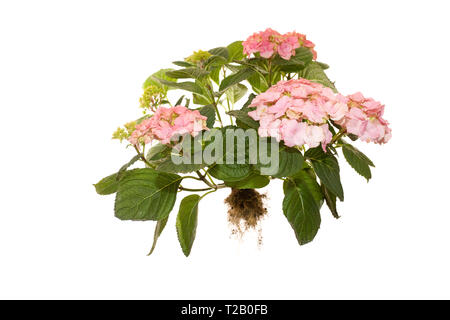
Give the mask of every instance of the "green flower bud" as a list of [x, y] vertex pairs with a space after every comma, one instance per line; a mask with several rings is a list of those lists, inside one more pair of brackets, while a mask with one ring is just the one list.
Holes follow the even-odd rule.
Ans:
[[111, 139], [120, 140], [120, 142], [123, 142], [123, 140], [127, 140], [135, 129], [137, 123], [135, 122], [137, 121], [134, 121], [127, 123], [123, 126], [125, 127], [119, 127], [113, 134]]
[[185, 61], [197, 64], [206, 61], [210, 56], [211, 58], [212, 54], [206, 51], [200, 50], [195, 52], [192, 55], [186, 58], [185, 57]]
[[143, 94], [139, 101], [140, 103], [140, 107], [144, 109], [144, 114], [146, 110], [148, 110], [155, 111], [157, 108], [162, 102], [165, 99], [166, 95], [165, 91], [160, 87], [154, 85], [150, 85], [145, 89]]

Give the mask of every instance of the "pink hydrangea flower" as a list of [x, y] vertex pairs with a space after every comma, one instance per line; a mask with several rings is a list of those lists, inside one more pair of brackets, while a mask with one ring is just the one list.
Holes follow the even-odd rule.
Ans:
[[391, 130], [389, 127], [389, 123], [382, 117], [384, 113], [384, 105], [371, 98], [365, 98], [360, 92], [347, 96], [347, 103], [349, 110], [337, 123], [346, 129], [347, 132], [358, 136], [362, 141], [373, 142], [380, 144], [388, 142], [391, 137]]
[[283, 59], [288, 60], [292, 57], [291, 56], [295, 55], [295, 47], [290, 44], [291, 43], [285, 42], [283, 42], [278, 46], [277, 51], [278, 53]]
[[286, 118], [282, 120], [282, 125], [280, 129], [281, 135], [286, 146], [290, 147], [297, 146], [301, 146], [305, 144], [305, 139], [307, 123], [303, 122], [299, 122], [295, 120], [291, 119], [286, 119]]
[[316, 60], [317, 58], [317, 53], [314, 49], [315, 45], [314, 43], [306, 39], [306, 35], [298, 33], [294, 31], [295, 32], [290, 32], [285, 34], [284, 36], [286, 40], [285, 41], [290, 44], [292, 44], [294, 56], [295, 54], [295, 49], [302, 46], [310, 49], [313, 55], [313, 59]]
[[273, 137], [277, 139], [277, 142], [281, 140], [280, 128], [281, 124], [281, 120], [269, 115], [261, 119], [260, 124], [260, 126], [258, 130], [258, 135], [262, 137]]
[[328, 121], [332, 120], [342, 127], [349, 133], [356, 135], [363, 141], [379, 143], [386, 143], [391, 137], [391, 131], [387, 121], [383, 119], [384, 105], [370, 98], [365, 98], [360, 92], [346, 97], [338, 93], [334, 93], [331, 89], [305, 79], [301, 78], [287, 81], [280, 81], [265, 92], [255, 97], [249, 106], [256, 109], [249, 112], [249, 116], [260, 123], [259, 134], [264, 137], [271, 136], [283, 141], [288, 147], [307, 145], [312, 148], [321, 145], [325, 151], [327, 145], [332, 141], [332, 135], [328, 126]]
[[276, 31], [269, 28], [264, 31], [255, 33], [246, 39], [243, 43], [243, 53], [248, 56], [259, 52], [260, 56], [264, 58], [269, 58], [273, 57], [275, 53], [278, 53], [283, 59], [288, 60], [293, 56], [295, 56], [295, 49], [303, 46], [310, 49], [313, 54], [314, 61], [317, 57], [317, 53], [314, 49], [315, 45], [310, 41], [307, 40], [305, 35], [295, 32], [290, 32], [283, 35]]
[[244, 54], [249, 56], [254, 53], [259, 52], [263, 57], [268, 58], [272, 56], [275, 51], [278, 40], [281, 36], [279, 33], [269, 28], [264, 31], [256, 33], [250, 36], [247, 40], [243, 42]]
[[259, 135], [264, 137], [271, 136], [283, 141], [288, 147], [308, 145], [310, 147], [316, 147], [320, 145], [326, 150], [326, 146], [332, 141], [332, 135], [326, 122], [330, 119], [341, 119], [348, 110], [346, 98], [338, 94], [334, 94], [332, 90], [320, 84], [311, 82], [308, 80], [300, 78], [287, 81], [280, 81], [265, 92], [254, 98], [249, 107], [255, 107], [257, 108], [247, 114], [255, 120], [260, 121]]
[[347, 103], [349, 99], [339, 94], [337, 94], [334, 101], [332, 102], [326, 102], [324, 105], [324, 109], [331, 119], [335, 121], [339, 121], [343, 119], [348, 112], [349, 110]]
[[278, 40], [281, 36], [279, 33], [269, 28], [270, 29], [267, 29], [261, 33], [261, 42], [260, 42], [258, 51], [259, 51], [261, 56], [265, 58], [270, 58], [274, 53], [277, 47], [277, 44]]
[[176, 106], [170, 108], [162, 107], [158, 108], [154, 114], [150, 118], [143, 120], [140, 124], [136, 125], [136, 129], [131, 135], [129, 139], [130, 143], [137, 146], [141, 143], [147, 144], [156, 139], [157, 140], [164, 144], [169, 144], [174, 136], [179, 135], [188, 134], [195, 136], [203, 130], [208, 130], [206, 123], [207, 118], [201, 115], [198, 110], [191, 110], [183, 106]]

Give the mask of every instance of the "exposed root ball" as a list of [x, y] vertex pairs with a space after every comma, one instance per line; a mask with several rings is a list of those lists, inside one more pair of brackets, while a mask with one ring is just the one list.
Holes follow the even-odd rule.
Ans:
[[225, 199], [225, 203], [229, 206], [228, 215], [228, 220], [236, 230], [236, 233], [241, 234], [249, 229], [255, 229], [258, 225], [259, 221], [267, 214], [267, 209], [264, 207], [263, 200], [267, 196], [259, 194], [255, 189], [232, 189], [231, 194]]

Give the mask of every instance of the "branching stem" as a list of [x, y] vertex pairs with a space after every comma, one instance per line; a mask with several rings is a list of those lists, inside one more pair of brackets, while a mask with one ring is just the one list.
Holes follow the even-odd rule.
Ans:
[[207, 87], [211, 97], [212, 101], [213, 101], [213, 105], [215, 109], [218, 119], [221, 125], [221, 127], [223, 127], [223, 123], [221, 117], [218, 107], [217, 102], [215, 98], [214, 93], [212, 89], [211, 85], [207, 84]]
[[152, 167], [153, 167], [148, 161], [143, 153], [140, 152], [138, 148], [134, 145], [134, 147], [137, 153], [140, 157], [141, 159], [147, 166]]
[[179, 190], [182, 191], [199, 192], [203, 191], [207, 191], [211, 190], [215, 191], [217, 189], [211, 188], [186, 188], [182, 186], [179, 186]]
[[340, 130], [332, 140], [331, 140], [330, 144], [332, 144], [337, 141], [346, 133], [345, 129], [343, 129], [341, 128]]

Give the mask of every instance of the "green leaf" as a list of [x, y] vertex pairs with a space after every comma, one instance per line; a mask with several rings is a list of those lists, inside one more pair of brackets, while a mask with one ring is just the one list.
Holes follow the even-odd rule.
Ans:
[[277, 173], [272, 176], [280, 178], [283, 177], [288, 177], [293, 175], [300, 171], [302, 168], [304, 160], [303, 155], [298, 150], [291, 148], [284, 147], [280, 147], [279, 156], [279, 168]]
[[101, 180], [96, 184], [94, 184], [96, 191], [99, 195], [109, 195], [117, 192], [119, 181], [118, 183], [117, 177], [117, 173], [116, 173], [104, 178]]
[[[224, 137], [226, 137], [227, 130], [231, 129], [235, 130], [239, 128], [235, 126], [228, 126], [221, 129], [224, 139], [222, 140], [223, 146], [223, 154], [221, 163], [215, 163], [209, 166], [208, 172], [217, 179], [229, 182], [235, 182], [247, 178], [252, 171], [251, 165], [249, 164], [248, 152], [249, 139], [244, 137], [246, 147], [242, 155], [237, 145], [241, 146], [242, 140], [241, 142], [238, 136], [234, 136], [234, 142]], [[227, 143], [232, 143], [233, 147]], [[230, 161], [232, 157], [235, 161]], [[231, 162], [233, 163], [226, 163]], [[243, 163], [236, 163], [241, 162]]]
[[131, 166], [140, 159], [140, 155], [135, 155], [129, 162], [122, 166], [116, 174], [113, 174], [103, 179], [96, 184], [94, 184], [95, 189], [96, 187], [96, 192], [101, 195], [108, 195], [117, 192], [118, 184], [118, 182], [126, 171]]
[[227, 46], [229, 54], [229, 61], [236, 60], [240, 60], [244, 58], [243, 48], [242, 41], [236, 41]]
[[170, 152], [170, 148], [169, 146], [164, 144], [159, 143], [155, 145], [148, 151], [146, 158], [148, 162], [154, 162], [165, 158]]
[[231, 71], [234, 73], [235, 73], [243, 69], [242, 66], [238, 66], [231, 64], [226, 64], [225, 66]]
[[339, 165], [337, 160], [334, 156], [329, 153], [325, 153], [320, 146], [319, 147], [310, 149], [305, 153], [305, 157], [311, 160], [311, 163], [317, 175], [325, 186], [332, 192], [337, 195], [342, 202], [344, 199], [344, 194], [340, 179]]
[[[286, 64], [279, 67], [279, 70], [286, 73], [297, 73], [304, 69], [304, 65], [302, 64]], [[275, 79], [275, 76], [274, 78], [274, 82], [277, 82], [281, 79]]]
[[342, 145], [342, 150], [345, 158], [352, 168], [359, 174], [364, 177], [369, 181], [371, 178], [371, 173], [370, 166], [375, 167], [372, 161], [364, 154], [352, 145], [346, 143]]
[[222, 68], [219, 67], [211, 69], [210, 73], [210, 77], [218, 86], [220, 83], [220, 75], [221, 69]]
[[244, 97], [247, 92], [248, 88], [244, 85], [239, 83], [233, 86], [232, 86], [225, 91], [227, 96], [229, 100], [233, 105], [242, 98]]
[[182, 95], [177, 101], [175, 104], [175, 106], [180, 105], [181, 105], [185, 96], [186, 95]]
[[201, 199], [199, 195], [194, 194], [186, 197], [181, 201], [179, 210], [176, 221], [176, 228], [180, 245], [185, 256], [189, 256], [196, 236], [196, 232], [198, 220], [198, 204]]
[[278, 66], [279, 70], [290, 73], [291, 72], [298, 72], [305, 68], [305, 66], [311, 63], [313, 59], [313, 55], [310, 49], [305, 47], [300, 47], [295, 50], [297, 53], [288, 60], [285, 60], [278, 55], [277, 54], [273, 60], [273, 65]]
[[279, 67], [281, 71], [290, 72], [297, 72], [301, 70], [305, 67], [305, 63], [300, 57], [294, 56], [289, 60], [286, 60], [280, 57], [281, 56], [276, 56], [273, 61], [273, 64]]
[[190, 139], [185, 139], [181, 135], [179, 142], [182, 149], [182, 154], [178, 153], [175, 149], [169, 149], [169, 152], [164, 152], [164, 158], [156, 162], [156, 170], [171, 173], [189, 173], [204, 168], [207, 164], [203, 162], [202, 151], [203, 149], [200, 135], [192, 139], [188, 134], [186, 136]]
[[146, 80], [143, 85], [144, 90], [151, 85], [154, 85], [162, 88], [167, 91], [169, 89], [168, 86], [160, 82], [158, 79], [162, 79], [169, 82], [176, 82], [176, 79], [171, 78], [166, 75], [166, 72], [174, 70], [169, 68], [167, 69], [162, 69], [153, 74], [149, 77]]
[[255, 71], [248, 67], [228, 76], [222, 80], [221, 85], [220, 83], [219, 91], [222, 92], [228, 88], [247, 79], [255, 73]]
[[151, 255], [156, 247], [157, 241], [165, 227], [167, 223], [168, 219], [168, 217], [158, 221], [157, 222], [154, 233], [154, 238], [153, 242], [152, 247], [148, 255], [149, 256]]
[[122, 176], [127, 170], [127, 169], [139, 160], [141, 159], [141, 157], [140, 155], [136, 155], [127, 163], [120, 168], [117, 174], [117, 175], [116, 179], [119, 180]]
[[249, 106], [252, 103], [253, 99], [257, 96], [253, 93], [252, 92], [249, 96], [247, 101], [243, 106], [241, 110], [245, 110], [250, 111]]
[[197, 67], [190, 67], [188, 68], [170, 71], [166, 72], [166, 76], [177, 79], [189, 78], [200, 79], [208, 75], [210, 72], [199, 68]]
[[227, 60], [229, 59], [229, 55], [228, 48], [226, 47], [219, 47], [217, 48], [216, 48], [209, 50], [209, 54], [210, 53], [214, 56], [218, 56], [222, 57]]
[[251, 168], [249, 164], [228, 164], [224, 163], [222, 164], [215, 164], [210, 167], [208, 171], [214, 178], [228, 182], [234, 182], [239, 181], [248, 177], [251, 171]]
[[211, 99], [205, 94], [201, 95], [194, 93], [193, 94], [193, 103], [199, 105], [206, 105], [211, 104]]
[[218, 69], [220, 70], [221, 67], [226, 64], [228, 60], [222, 56], [214, 55], [210, 57], [209, 57], [205, 63], [205, 68], [210, 71]]
[[235, 104], [237, 102], [245, 96], [248, 90], [248, 89], [245, 85], [241, 84], [237, 84], [237, 85], [233, 87], [233, 94], [234, 92], [233, 100]]
[[154, 79], [163, 85], [165, 85], [169, 87], [180, 89], [188, 91], [202, 95], [203, 93], [202, 87], [197, 84], [198, 83], [190, 82], [180, 82], [180, 83], [168, 81], [160, 78], [156, 78]]
[[[279, 152], [278, 159], [278, 167], [277, 171], [269, 174], [267, 174], [273, 177], [279, 178], [292, 176], [301, 170], [304, 162], [304, 158], [302, 154], [297, 150], [293, 148], [289, 148], [283, 145], [280, 145], [278, 151]], [[262, 168], [270, 168], [272, 164], [262, 165], [259, 160], [255, 166], [259, 171]], [[268, 157], [272, 159], [271, 154], [272, 151], [270, 147], [268, 150]]]
[[242, 189], [255, 189], [262, 188], [266, 186], [270, 183], [270, 179], [266, 176], [263, 176], [256, 173], [252, 173], [249, 177], [243, 179], [243, 180], [232, 182], [229, 181], [225, 182], [226, 185], [233, 188]]
[[295, 59], [301, 60], [302, 61], [307, 65], [312, 62], [313, 58], [313, 55], [310, 49], [305, 47], [300, 47], [295, 50]]
[[260, 65], [264, 65], [266, 60], [267, 59], [257, 58], [253, 58], [251, 59], [247, 59], [240, 61], [232, 61], [235, 63], [243, 65], [249, 67], [253, 70], [261, 75], [266, 75], [269, 73]]
[[294, 230], [295, 234], [300, 245], [303, 245], [313, 240], [319, 230], [321, 222], [320, 211], [320, 203], [315, 195], [320, 191], [316, 181], [305, 171], [300, 171], [296, 176], [285, 181], [283, 186], [285, 197], [283, 201], [283, 211], [289, 222]]
[[337, 206], [336, 201], [337, 203], [337, 199], [336, 195], [331, 192], [325, 185], [321, 184], [321, 189], [325, 199], [326, 203], [332, 214], [336, 219], [340, 218], [340, 217], [337, 210]]
[[160, 172], [150, 168], [136, 169], [128, 171], [119, 182], [115, 203], [115, 216], [122, 220], [132, 220], [136, 221], [155, 220], [161, 220], [168, 216], [174, 205], [176, 198], [178, 187], [182, 179], [179, 175]]
[[259, 128], [259, 122], [253, 119], [248, 115], [248, 111], [244, 110], [233, 110], [226, 113], [236, 118], [238, 120], [243, 123], [248, 127], [250, 128], [257, 129]]
[[173, 61], [175, 62], [171, 62], [174, 64], [181, 67], [191, 67], [194, 65], [190, 63], [185, 61]]
[[322, 84], [323, 85], [330, 88], [335, 92], [337, 92], [336, 88], [334, 85], [327, 76], [320, 65], [316, 62], [312, 62], [306, 66], [302, 73], [302, 77], [311, 81]]
[[201, 88], [202, 92], [201, 94], [193, 93], [193, 100], [194, 104], [205, 105], [206, 105], [210, 104], [214, 102], [211, 98], [211, 97], [207, 89], [204, 85], [200, 80], [195, 80], [195, 83]]
[[328, 69], [329, 67], [329, 65], [328, 64], [316, 61], [317, 64], [324, 70]]
[[308, 186], [311, 193], [314, 198], [315, 199], [319, 209], [319, 211], [323, 204], [324, 197], [321, 191], [319, 184], [318, 184], [316, 175], [313, 169], [305, 162], [304, 163], [304, 169], [298, 172], [291, 178], [296, 179], [300, 179], [304, 181]]
[[216, 114], [215, 110], [214, 105], [210, 104], [211, 105], [207, 105], [198, 109], [201, 115], [205, 116], [208, 118], [206, 122], [207, 127], [211, 129], [214, 126], [216, 118]]
[[[168, 156], [168, 157], [159, 162], [155, 170], [160, 171], [172, 173], [188, 173], [196, 171], [201, 169], [207, 166], [203, 161], [199, 164], [190, 163], [186, 164], [182, 163], [178, 164], [174, 163], [171, 157], [171, 155]], [[180, 161], [182, 157], [180, 155]], [[192, 156], [192, 160], [193, 158], [195, 156]]]
[[246, 80], [251, 84], [253, 90], [258, 94], [259, 94], [266, 91], [268, 88], [268, 86], [266, 80], [260, 74], [256, 73], [255, 73]]

